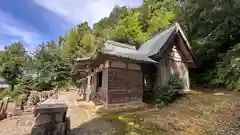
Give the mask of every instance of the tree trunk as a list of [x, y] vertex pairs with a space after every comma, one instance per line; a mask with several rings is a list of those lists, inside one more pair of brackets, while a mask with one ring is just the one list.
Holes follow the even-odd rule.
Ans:
[[11, 82], [10, 87], [11, 92], [15, 91], [14, 90], [14, 84], [12, 83]]

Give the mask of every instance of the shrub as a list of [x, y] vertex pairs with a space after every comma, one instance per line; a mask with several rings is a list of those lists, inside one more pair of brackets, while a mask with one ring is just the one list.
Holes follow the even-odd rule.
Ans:
[[222, 85], [227, 87], [229, 89], [240, 91], [240, 54], [240, 43], [239, 43], [229, 50], [228, 50], [226, 54], [222, 55], [221, 56], [222, 60], [217, 63], [217, 68], [215, 72], [215, 77], [212, 82], [214, 84], [220, 86]]
[[156, 103], [158, 104], [165, 103], [163, 104], [168, 104], [174, 101], [182, 95], [181, 92], [182, 94], [183, 87], [180, 79], [178, 79], [177, 75], [172, 75], [168, 80], [167, 84], [166, 85], [162, 85], [156, 88], [154, 92], [154, 98]]
[[154, 104], [155, 102], [155, 98], [153, 98], [155, 93], [152, 91], [144, 91], [143, 94], [143, 101], [149, 104]]

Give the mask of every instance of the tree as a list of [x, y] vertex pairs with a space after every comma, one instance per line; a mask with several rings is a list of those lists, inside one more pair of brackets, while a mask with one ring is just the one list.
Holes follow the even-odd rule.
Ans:
[[39, 47], [34, 53], [34, 57], [33, 66], [35, 76], [34, 83], [34, 88], [38, 90], [51, 90], [51, 88], [56, 87], [64, 86], [68, 81], [70, 76], [69, 77], [70, 70], [71, 72], [70, 62], [66, 61], [63, 56], [61, 48], [55, 43], [55, 42], [51, 41], [50, 42], [42, 43]]
[[64, 38], [64, 43], [62, 46], [63, 51], [67, 59], [68, 58], [73, 64], [74, 59], [78, 57], [83, 57], [91, 53], [94, 49], [93, 47], [94, 39], [93, 35], [91, 33], [91, 28], [89, 27], [87, 22], [85, 22], [78, 25], [69, 31], [67, 34]]
[[233, 89], [240, 91], [240, 54], [240, 44], [237, 44], [225, 54], [220, 58], [222, 58], [217, 64], [216, 72], [216, 76], [212, 82], [218, 85], [226, 85], [228, 88]]
[[184, 11], [179, 18], [184, 26], [191, 43], [194, 45], [195, 53], [200, 61], [205, 64], [203, 64], [198, 68], [196, 77], [198, 82], [202, 84], [209, 85], [213, 81], [216, 76], [217, 62], [221, 61], [222, 57], [225, 56], [226, 52], [240, 42], [240, 33], [239, 35], [240, 27], [240, 17], [239, 19], [240, 11], [240, 3], [236, 0], [231, 0], [227, 1], [221, 0], [209, 0], [211, 1], [205, 0], [201, 1], [193, 0], [188, 0], [185, 5]]
[[112, 34], [112, 30], [113, 30], [118, 26], [118, 22], [121, 20], [122, 20], [131, 14], [131, 9], [126, 7], [126, 6], [121, 7], [117, 6], [116, 5], [110, 14], [109, 17], [106, 17], [102, 19], [98, 22], [94, 24], [93, 30], [93, 34], [98, 38], [101, 38], [102, 40], [106, 40], [110, 38]]
[[59, 36], [58, 40], [58, 44], [61, 48], [62, 47], [65, 41], [65, 40], [64, 36]]
[[143, 3], [140, 8], [140, 22], [142, 26], [142, 31], [146, 33], [148, 31], [149, 25], [149, 21], [151, 13], [150, 5], [149, 4], [147, 0], [144, 0]]
[[[71, 80], [72, 84], [82, 77], [79, 73], [72, 71], [71, 67], [76, 58], [90, 56], [95, 51], [102, 46], [104, 41], [110, 39], [131, 45], [138, 46], [155, 34], [163, 30], [176, 20], [180, 23], [187, 35], [198, 59], [204, 63], [196, 70], [197, 74], [194, 75], [196, 82], [206, 85], [213, 84], [228, 86], [234, 89], [239, 88], [239, 83], [233, 80], [240, 80], [238, 75], [239, 63], [239, 55], [235, 52], [239, 52], [240, 34], [240, 3], [236, 0], [204, 0], [200, 1], [196, 0], [189, 0], [185, 2], [184, 6], [179, 7], [179, 1], [173, 0], [144, 0], [142, 5], [137, 8], [131, 8], [124, 6], [123, 7], [115, 6], [109, 16], [102, 19], [98, 22], [94, 24], [93, 29], [90, 28], [87, 22], [80, 23], [58, 39], [58, 44], [52, 41], [46, 42], [40, 45], [38, 49], [33, 54], [33, 56], [27, 55], [21, 43], [19, 42], [6, 47], [4, 52], [0, 52], [1, 60], [1, 73], [9, 82], [13, 87], [17, 82], [20, 89], [26, 89], [39, 88], [40, 90], [49, 89], [56, 86], [62, 86]], [[229, 70], [222, 70], [227, 67]], [[35, 85], [30, 88], [29, 85]]]
[[116, 41], [133, 45], [137, 45], [137, 46], [144, 42], [148, 37], [147, 33], [143, 33], [142, 30], [142, 28], [139, 19], [139, 14], [137, 11], [135, 14], [134, 12], [132, 16], [128, 16], [122, 20], [120, 20], [116, 28], [112, 31], [112, 35], [111, 38]]
[[100, 37], [105, 40], [110, 38], [111, 39], [121, 42], [138, 46], [146, 40], [150, 38], [148, 37], [156, 32], [158, 32], [165, 28], [175, 20], [176, 13], [175, 12], [177, 5], [175, 0], [165, 0], [161, 1], [155, 0], [144, 0], [143, 4], [138, 8], [134, 8], [120, 7], [116, 6], [110, 14], [109, 17], [104, 18], [95, 24], [93, 29], [93, 33], [96, 37]]
[[148, 17], [144, 19], [148, 19], [148, 25], [147, 32], [152, 35], [153, 34], [162, 30], [163, 29], [164, 29], [167, 27], [174, 21], [177, 14], [177, 2], [174, 0], [165, 0], [161, 1], [153, 0], [145, 0], [144, 3], [144, 5], [148, 5], [148, 10], [144, 11], [142, 11], [142, 14], [147, 14], [144, 16], [148, 16]]
[[11, 91], [15, 90], [14, 89], [14, 86], [16, 83], [18, 77], [22, 75], [24, 70], [23, 69], [26, 58], [26, 52], [24, 48], [22, 43], [21, 42], [17, 42], [5, 47], [4, 50], [2, 57], [0, 59], [0, 65], [1, 63], [0, 70], [1, 74], [8, 82], [11, 86]]

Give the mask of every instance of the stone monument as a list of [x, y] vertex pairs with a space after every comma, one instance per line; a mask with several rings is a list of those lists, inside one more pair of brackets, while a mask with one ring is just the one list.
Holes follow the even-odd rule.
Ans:
[[34, 109], [34, 115], [35, 119], [33, 127], [31, 133], [31, 135], [66, 135], [70, 128], [69, 120], [66, 116], [68, 106], [63, 101], [55, 99], [49, 99], [47, 100], [38, 106]]

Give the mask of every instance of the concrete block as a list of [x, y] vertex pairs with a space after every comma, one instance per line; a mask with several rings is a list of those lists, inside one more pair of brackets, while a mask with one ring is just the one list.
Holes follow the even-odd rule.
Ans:
[[35, 118], [35, 124], [36, 126], [41, 125], [52, 123], [52, 116], [48, 114], [39, 114], [41, 115], [37, 115]]
[[56, 113], [54, 117], [55, 117], [55, 119], [54, 123], [59, 123], [63, 122], [64, 118], [64, 113]]
[[34, 113], [35, 115], [39, 113], [43, 114], [46, 113], [60, 113], [67, 112], [67, 110], [68, 106], [65, 103], [65, 101], [52, 99], [50, 99], [46, 100], [46, 101], [42, 103], [34, 109]]
[[66, 132], [66, 123], [65, 122], [63, 123], [55, 124], [54, 126], [53, 135], [67, 135], [65, 134]]
[[32, 126], [31, 135], [47, 135], [46, 132], [46, 130], [44, 126], [34, 126], [33, 128]]

